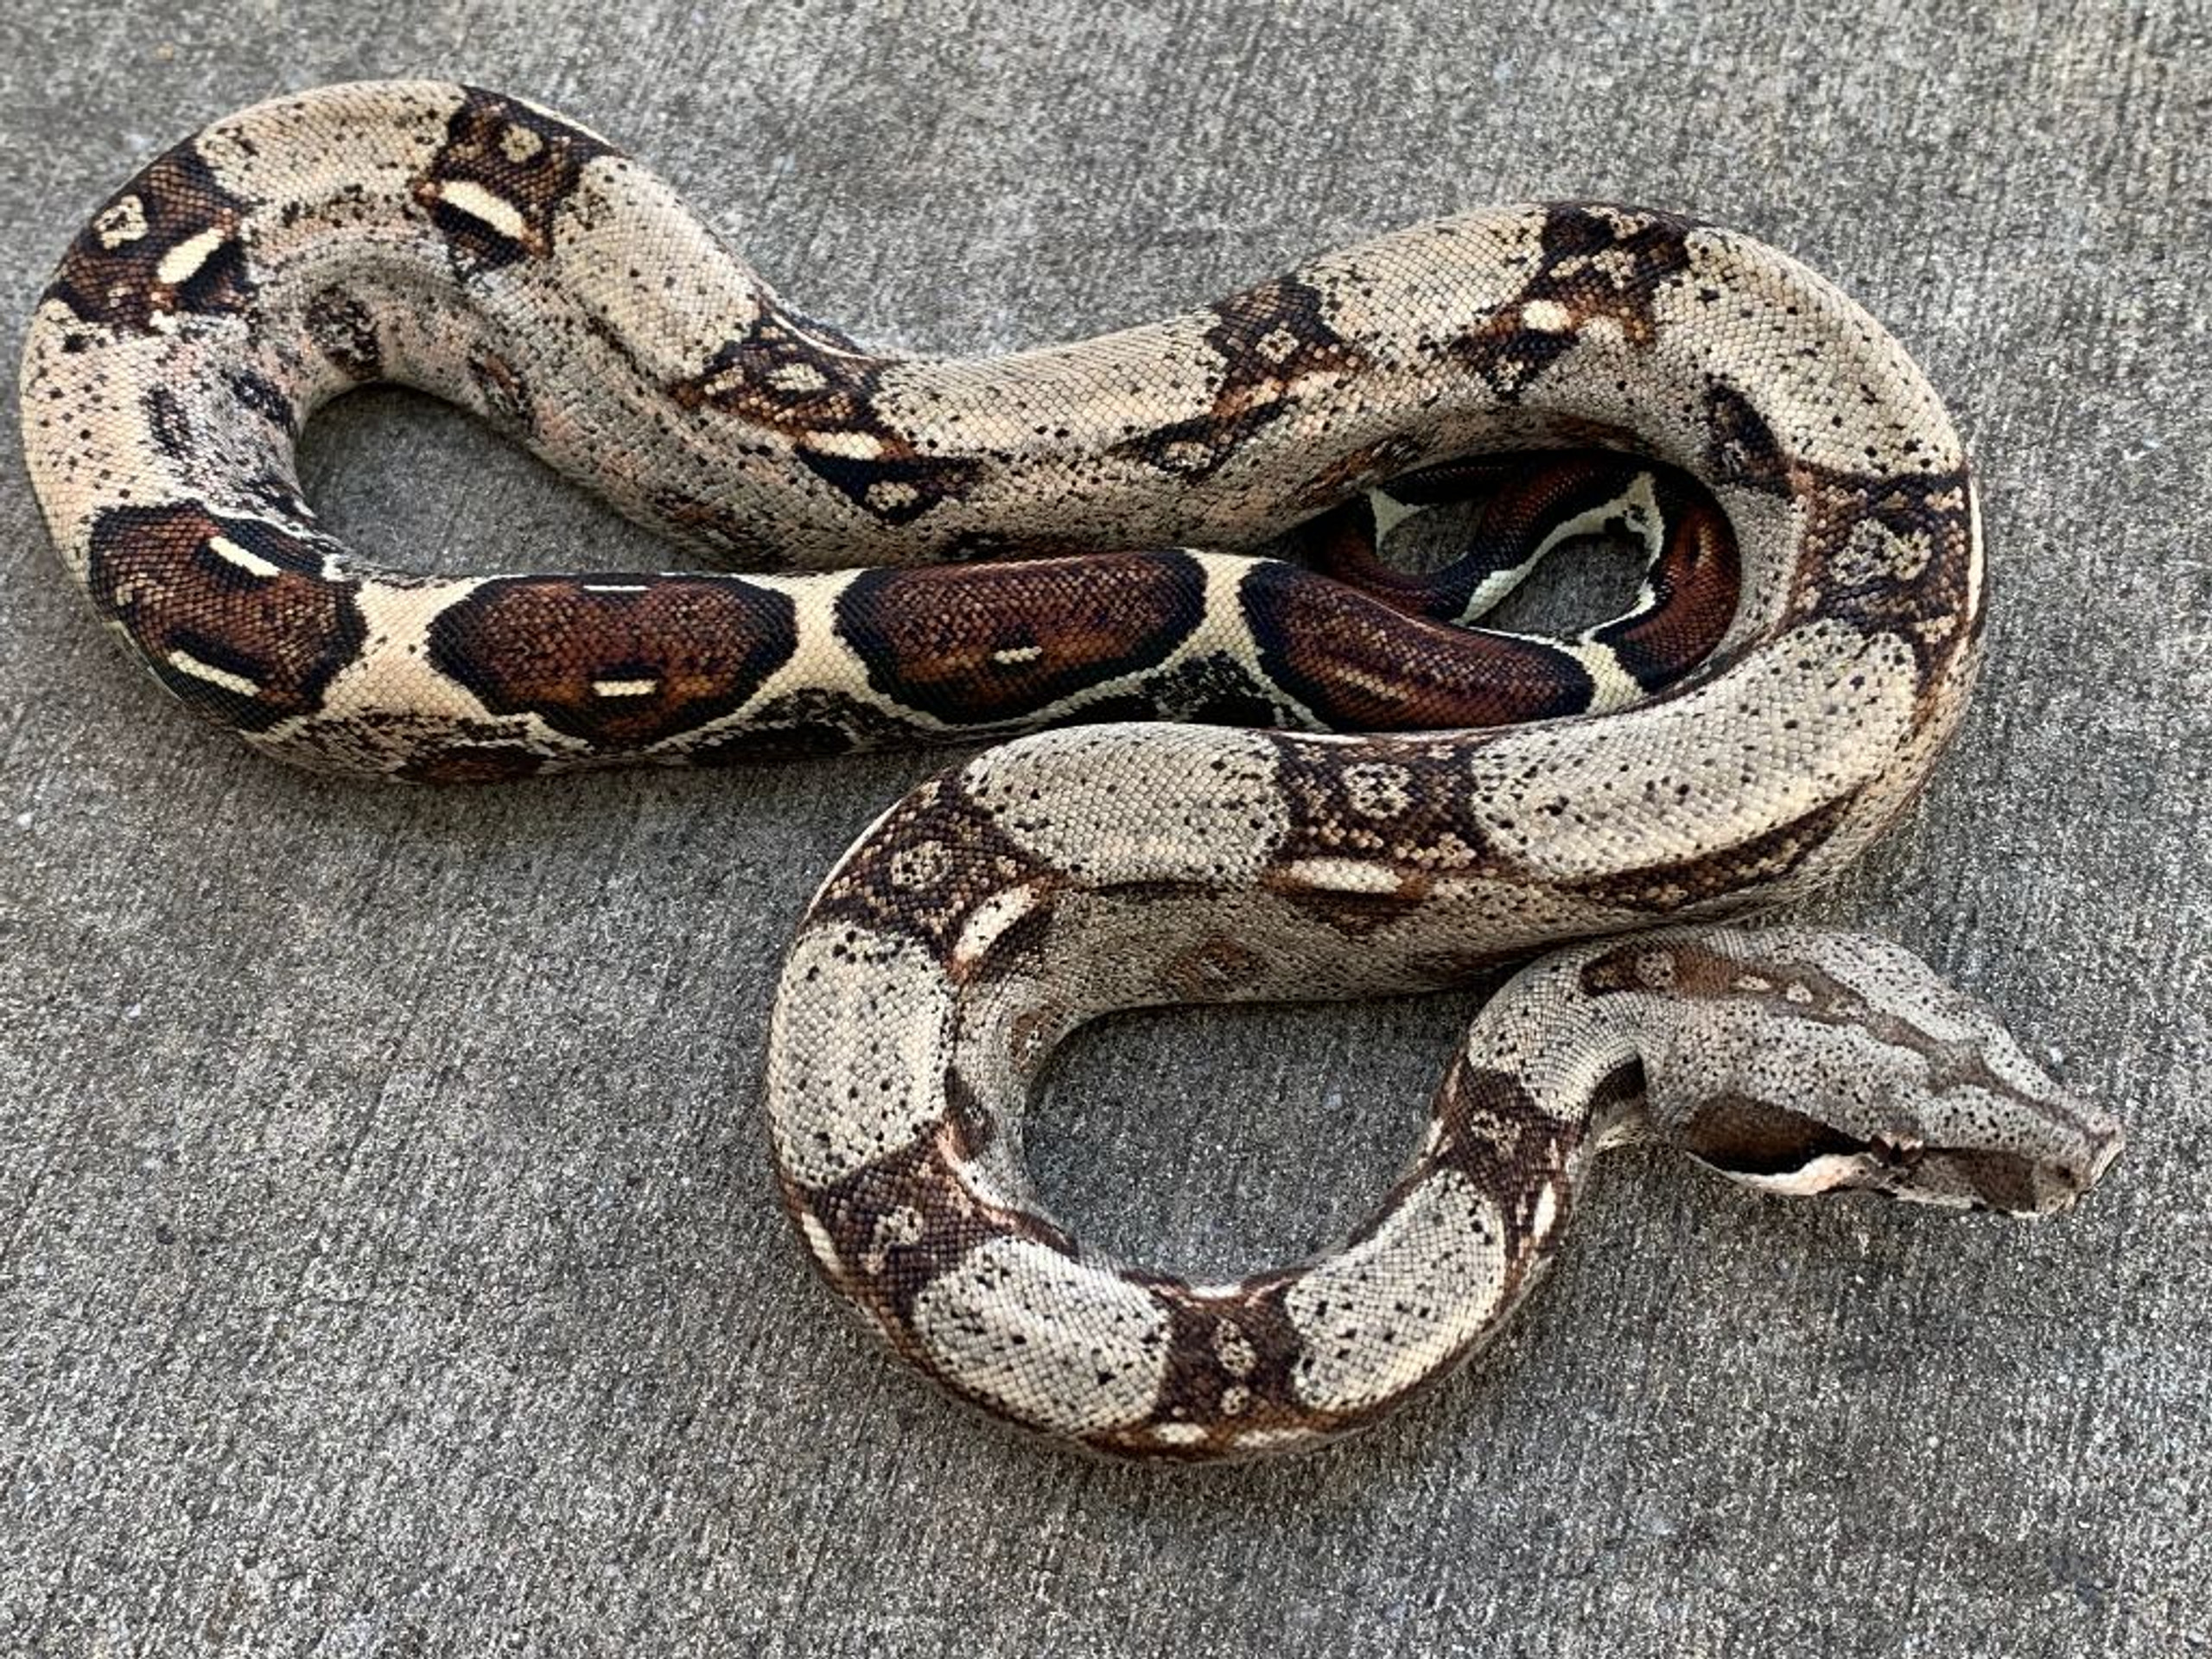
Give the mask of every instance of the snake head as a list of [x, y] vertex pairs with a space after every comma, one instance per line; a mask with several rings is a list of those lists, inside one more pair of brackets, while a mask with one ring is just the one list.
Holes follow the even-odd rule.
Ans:
[[1857, 1189], [1936, 1205], [2037, 1217], [2063, 1211], [2101, 1177], [2123, 1144], [2118, 1122], [2069, 1093], [2024, 1053], [1986, 1007], [1945, 984], [1916, 956], [1883, 939], [1802, 929], [1660, 936], [1592, 961], [1585, 969], [1585, 986], [1600, 997], [1614, 988], [1638, 997], [1649, 1129], [1724, 1173], [1756, 1189], [1796, 1195]]

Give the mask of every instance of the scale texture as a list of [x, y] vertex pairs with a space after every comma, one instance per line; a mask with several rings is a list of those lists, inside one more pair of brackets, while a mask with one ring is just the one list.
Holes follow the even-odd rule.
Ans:
[[[486, 1617], [449, 1599], [476, 1568], [434, 1541], [471, 1504], [542, 1506], [522, 1578], [548, 1587], [538, 1608], [504, 1611], [550, 1643], [641, 1631], [931, 1646], [931, 1631], [988, 1618], [1014, 1644], [1055, 1637], [1077, 1648], [1115, 1640], [1088, 1593], [1103, 1573], [1144, 1603], [1141, 1643], [1216, 1636], [1283, 1605], [1287, 1591], [1318, 1611], [1305, 1640], [1365, 1632], [1492, 1646], [1506, 1632], [1631, 1650], [1660, 1626], [1636, 1586], [1653, 1594], [1680, 1573], [1732, 1589], [1705, 1608], [1675, 1606], [1672, 1645], [1716, 1646], [1771, 1585], [1798, 1586], [1776, 1598], [1807, 1643], [1840, 1631], [1884, 1644], [1906, 1630], [1985, 1630], [2027, 1600], [2037, 1614], [2015, 1646], [2066, 1652], [2083, 1642], [2146, 1651], [2173, 1645], [2195, 1611], [2164, 1570], [2193, 1546], [2178, 1528], [2191, 1478], [2186, 1466], [2141, 1461], [2167, 1439], [2102, 1426], [2190, 1398], [2186, 1300], [2161, 1300], [2202, 1255], [2164, 1217], [2187, 1211], [2180, 1130], [2202, 1030], [2188, 1024], [2202, 862], [2183, 859], [2190, 822], [2168, 813], [2149, 778], [2187, 794], [2191, 715], [2158, 690], [2201, 660], [2202, 595], [2189, 588], [2185, 531], [2147, 527], [2098, 569], [2127, 574], [2077, 582], [2074, 550], [2096, 544], [2065, 477], [2065, 438], [2098, 450], [2096, 386], [2123, 378], [2130, 406], [2110, 431], [2145, 434], [2176, 454], [2178, 435], [2158, 427], [2159, 387], [2146, 344], [2183, 316], [2188, 287], [2154, 260], [2158, 181], [2179, 168], [2175, 138], [2190, 97], [2172, 69], [2177, 29], [2154, 16], [2107, 36], [2093, 19], [1995, 30], [1972, 66], [1907, 32], [1869, 54], [1845, 50], [1858, 36], [1754, 47], [1749, 64], [1719, 65], [1719, 35], [1643, 33], [1614, 41], [1571, 12], [1546, 35], [1558, 55], [1533, 57], [1474, 29], [1417, 40], [1409, 21], [1369, 48], [1389, 63], [1440, 56], [1506, 70], [1474, 96], [1462, 78], [1363, 60], [1398, 94], [1390, 129], [1361, 124], [1307, 78], [1342, 42], [1320, 25], [1270, 35], [1252, 20], [1214, 15], [1106, 41], [1071, 20], [1058, 35], [981, 29], [967, 47], [948, 14], [875, 37], [846, 29], [859, 56], [810, 55], [781, 21], [733, 19], [728, 58], [763, 106], [636, 119], [656, 48], [598, 94], [560, 68], [566, 37], [533, 24], [530, 43], [493, 73], [479, 58], [468, 72], [531, 89], [665, 160], [690, 200], [728, 204], [725, 226], [812, 306], [918, 331], [913, 344], [1010, 346], [1160, 314], [1194, 293], [1222, 291], [1305, 250], [1471, 200], [1544, 192], [1669, 199], [1760, 231], [1806, 253], [1897, 320], [1977, 416], [1977, 447], [2012, 493], [1992, 545], [2031, 550], [2024, 563], [2054, 593], [2023, 612], [2024, 583], [2000, 590], [1994, 680], [2010, 617], [2032, 652], [2041, 616], [2117, 615], [2157, 598], [2178, 624], [2087, 675], [2018, 662], [1989, 687], [1984, 739], [1944, 779], [1926, 826], [1863, 887], [1865, 909], [2077, 1053], [2064, 1068], [2082, 1088], [2140, 1119], [2168, 1118], [2111, 1252], [2069, 1299], [2076, 1249], [2043, 1236], [1933, 1236], [1885, 1213], [1786, 1224], [1642, 1170], [1660, 1190], [1645, 1202], [1622, 1183], [1567, 1268], [1585, 1276], [1524, 1338], [1553, 1363], [1493, 1402], [1487, 1389], [1449, 1390], [1372, 1470], [1338, 1462], [1255, 1487], [1241, 1503], [1206, 1487], [1142, 1501], [1096, 1471], [1058, 1477], [1033, 1515], [1009, 1516], [1012, 1459], [965, 1541], [990, 1571], [963, 1578], [940, 1558], [835, 1582], [773, 1573], [766, 1558], [786, 1547], [810, 1556], [835, 1529], [873, 1526], [885, 1543], [900, 1504], [868, 1521], [874, 1491], [942, 1481], [946, 1493], [1004, 1452], [978, 1438], [942, 1477], [929, 1459], [894, 1472], [841, 1439], [835, 1462], [808, 1465], [808, 1413], [794, 1408], [790, 1440], [752, 1418], [749, 1434], [728, 1438], [734, 1402], [754, 1400], [798, 1340], [817, 1368], [865, 1391], [867, 1368], [809, 1338], [816, 1299], [756, 1294], [785, 1247], [772, 1230], [720, 1252], [745, 1281], [705, 1273], [691, 1229], [747, 1225], [760, 1192], [738, 1173], [753, 1156], [742, 1124], [726, 1120], [728, 1080], [755, 1074], [763, 986], [742, 964], [773, 955], [815, 871], [923, 764], [849, 763], [783, 779], [591, 783], [577, 803], [364, 805], [359, 791], [240, 779], [234, 751], [194, 750], [148, 703], [143, 722], [111, 717], [137, 693], [118, 673], [106, 706], [66, 729], [52, 722], [60, 683], [98, 683], [106, 647], [41, 596], [47, 556], [26, 552], [19, 670], [40, 693], [10, 753], [76, 806], [42, 817], [57, 834], [80, 813], [106, 846], [141, 848], [125, 865], [38, 855], [19, 969], [89, 957], [25, 1000], [27, 1145], [48, 1149], [22, 1168], [48, 1205], [28, 1223], [38, 1274], [37, 1443], [61, 1449], [68, 1491], [96, 1529], [102, 1507], [117, 1515], [158, 1507], [144, 1482], [176, 1495], [180, 1529], [99, 1567], [63, 1568], [70, 1528], [49, 1520], [19, 1570], [49, 1646], [128, 1607], [109, 1639], [155, 1643], [200, 1618], [185, 1577], [166, 1578], [170, 1560], [219, 1550], [238, 1588], [227, 1639], [364, 1620], [355, 1643], [463, 1640]], [[1197, 1027], [1219, 1052], [1119, 1122], [1101, 1116], [1114, 1068], [1149, 1067], [1159, 1024], [1135, 1051], [1120, 1036], [1077, 1054], [1055, 1147], [1039, 1144], [1046, 1185], [1098, 1234], [1198, 1266], [1293, 1250], [1357, 1216], [1375, 1189], [1339, 1194], [1362, 1171], [1389, 1167], [1395, 1097], [1402, 1114], [1447, 1049], [1451, 1009], [1399, 1005], [1365, 1022]], [[2096, 213], [2056, 216], [2107, 262], [2076, 280], [2070, 327], [2036, 327], [2040, 280], [1983, 264], [1996, 226], [1976, 227], [1950, 196], [1897, 187], [1934, 175], [1927, 110], [2037, 86], [2049, 107], [2111, 110], [2114, 188], [2083, 177], [2074, 136], [1980, 148], [1964, 125], [1948, 131], [1986, 180], [2035, 158]], [[1079, 1173], [1142, 1139], [1159, 1102], [1241, 1084], [1239, 1102], [1287, 1092], [1273, 1110], [1293, 1125], [1307, 1084], [1311, 1128], [1286, 1167], [1316, 1170], [1267, 1224], [1117, 1219], [1111, 1198], [1079, 1201]], [[495, 448], [410, 410], [350, 416], [359, 454], [310, 454], [309, 493], [363, 540], [442, 538], [443, 507], [410, 523], [391, 481], [470, 479], [453, 487], [480, 519], [486, 567], [507, 563], [524, 531], [533, 559], [568, 556], [580, 536], [626, 533], [569, 509], [545, 523], [547, 485]], [[1079, 58], [1155, 147], [1071, 149], [1057, 187], [1042, 162], [1071, 139], [1000, 153], [1016, 114], [1052, 100], [1051, 64]], [[1622, 162], [1595, 166], [1613, 124], [1673, 130], [1700, 73], [1753, 87], [1735, 124], [1701, 137], [1714, 159], [1688, 181], [1636, 175]], [[267, 88], [100, 59], [111, 129], [153, 142]], [[1880, 1493], [1839, 1499], [1803, 1470], [1881, 1460], [1860, 1435], [1892, 1435], [1900, 1417], [1929, 1424], [1921, 1469], [1972, 1453], [1960, 1497], [1929, 1498], [1925, 1476]], [[65, 188], [10, 218], [26, 251], [21, 316], [54, 247], [38, 228], [73, 224], [147, 149], [89, 154]], [[1821, 61], [1889, 65], [1802, 141], [1764, 96], [1797, 76], [1809, 108]], [[1493, 1549], [1495, 1582], [1424, 1588], [1424, 1549], [1397, 1558], [1382, 1541], [1535, 1541]], [[395, 52], [436, 56], [437, 24], [390, 19], [392, 39], [363, 55], [316, 48], [305, 81], [376, 70]], [[946, 168], [976, 181], [972, 208], [895, 240], [904, 180], [918, 202]], [[1921, 1365], [1897, 1344], [1897, 1330], [1929, 1319], [1986, 1380], [1987, 1421], [1954, 1370]], [[749, 1327], [761, 1344], [732, 1371], [690, 1370], [706, 1331]], [[1138, 1589], [1158, 1564], [1163, 1524], [1189, 1549], [1179, 1602]], [[1618, 1261], [1621, 1317], [1586, 1345], [1560, 1309], [1602, 1300]], [[105, 1283], [137, 1288], [89, 1300], [52, 1278], [81, 1238]], [[1023, 221], [1065, 210], [1064, 192], [1097, 203], [1081, 247]], [[1128, 269], [1099, 270], [1100, 247], [1144, 248], [1154, 226], [1197, 238]], [[1843, 1587], [1878, 1580], [1894, 1561], [1923, 1574], [1908, 1611]], [[527, 1018], [531, 1007], [609, 1009], [608, 1022], [537, 1049], [556, 1021]], [[2017, 1324], [1978, 1330], [1990, 1288], [2033, 1273]], [[52, 99], [87, 93], [64, 72], [25, 108], [29, 130], [99, 124], [54, 118]], [[1740, 1392], [1777, 1332], [1810, 1342], [1771, 1382]], [[421, 946], [387, 959], [403, 918], [435, 899], [442, 920]], [[2013, 388], [2018, 362], [2053, 359], [2075, 395]], [[2075, 467], [2087, 499], [2137, 487], [2116, 436], [2111, 477]], [[1723, 156], [1756, 152], [1763, 130], [1776, 149], [1767, 181], [1732, 182]], [[1595, 1390], [1628, 1402], [1607, 1406], [1603, 1446], [1567, 1428]], [[514, 953], [510, 938], [526, 905], [548, 918], [537, 950]], [[197, 1429], [142, 1454], [122, 1450], [179, 1414]], [[992, 1585], [1027, 1578], [1026, 1611], [1001, 1618]], [[1176, 1142], [1245, 1133], [1230, 1105]], [[54, 1369], [70, 1351], [112, 1357], [74, 1383]], [[74, 1092], [87, 1056], [118, 1067], [94, 1096]], [[917, 300], [940, 269], [972, 307]], [[2049, 722], [2037, 693], [2078, 686], [2065, 721]], [[1655, 1262], [1697, 1264], [1675, 1284], [1638, 1289]], [[1278, 168], [1300, 190], [1255, 201], [1252, 181]], [[1621, 1370], [1624, 1334], [1638, 1333], [1654, 1368]], [[729, 184], [730, 156], [757, 148], [759, 177]], [[26, 1464], [25, 1491], [41, 1502], [55, 1465]], [[1142, 1192], [1160, 1162], [1156, 1151], [1124, 1165]], [[1313, 180], [1335, 180], [1341, 204], [1316, 211]], [[1355, 1124], [1379, 1119], [1381, 1143], [1349, 1144]], [[2063, 872], [2126, 870], [2105, 890]], [[655, 823], [641, 810], [696, 815], [696, 829]], [[2170, 502], [2195, 476], [2156, 468]], [[1806, 1294], [1823, 1265], [1843, 1300]], [[1866, 1297], [1851, 1294], [1862, 1251], [1885, 1258], [1867, 1268]], [[321, 1471], [278, 1491], [287, 1459]], [[1574, 1491], [1546, 1520], [1530, 1495]], [[626, 1553], [639, 1528], [676, 1546]], [[702, 1562], [668, 1595], [668, 1560]], [[910, 107], [935, 136], [926, 146], [896, 111]], [[2052, 1503], [2079, 1522], [2052, 1544]], [[955, 106], [900, 104], [972, 87]], [[365, 1200], [321, 1207], [334, 1181]], [[995, 280], [957, 238], [978, 234]], [[677, 1492], [644, 1509], [644, 1478]], [[1426, 1045], [1416, 1066], [1377, 1051]], [[726, 137], [686, 140], [709, 113]], [[2129, 999], [2099, 1002], [2097, 983], [2129, 987]], [[1775, 1285], [1751, 1318], [1763, 1262]], [[1224, 1529], [1230, 1507], [1267, 1520]], [[696, 1065], [726, 1080], [720, 1087], [685, 1081]], [[1650, 1234], [1671, 1224], [1680, 1248], [1656, 1246]], [[2095, 711], [2120, 712], [2086, 743], [2076, 728], [2099, 729]], [[333, 1406], [359, 1389], [360, 1416]]]
[[[1548, 1266], [1594, 1151], [1662, 1140], [1768, 1192], [1860, 1191], [2033, 1216], [2068, 1208], [2118, 1154], [2115, 1121], [2066, 1095], [1987, 1017], [1895, 945], [1840, 936], [1649, 931], [1798, 897], [1905, 807], [1960, 717], [1980, 659], [1985, 555], [1967, 458], [1934, 391], [1883, 327], [1820, 277], [1756, 240], [1669, 213], [1577, 201], [1479, 209], [1339, 250], [1168, 321], [995, 359], [899, 358], [796, 313], [653, 177], [596, 134], [529, 101], [470, 85], [388, 80], [321, 87], [221, 118], [154, 159], [91, 216], [40, 302], [20, 378], [25, 460], [58, 548], [100, 613], [168, 690], [273, 754], [365, 777], [479, 783], [628, 760], [701, 764], [912, 737], [1045, 728], [918, 788], [849, 851], [810, 906], [785, 970], [772, 1029], [766, 1109], [783, 1194], [817, 1268], [918, 1368], [1006, 1421], [1117, 1455], [1196, 1461], [1307, 1450], [1395, 1409], [1491, 1336]], [[1020, 1149], [1027, 1109], [1061, 1039], [1101, 1014], [1156, 1003], [1302, 999], [1435, 988], [1580, 936], [1605, 942], [1535, 961], [1487, 1004], [1436, 1098], [1420, 1154], [1349, 1241], [1291, 1266], [1202, 1284], [1087, 1251], [1035, 1197]], [[294, 437], [333, 393], [388, 381], [436, 394], [493, 423], [652, 529], [770, 569], [880, 562], [856, 574], [577, 573], [470, 577], [378, 569], [325, 530], [299, 491]], [[1482, 591], [1588, 526], [1642, 524], [1649, 563], [1634, 609], [1571, 640], [1484, 629]], [[1491, 484], [1471, 547], [1434, 577], [1386, 576], [1371, 596], [1325, 569], [1192, 550], [1289, 537], [1375, 571], [1382, 527], [1475, 477]]]

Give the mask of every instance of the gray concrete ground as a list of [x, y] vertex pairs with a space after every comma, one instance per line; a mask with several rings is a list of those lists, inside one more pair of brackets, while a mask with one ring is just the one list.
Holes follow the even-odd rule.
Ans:
[[[181, 3], [6, 0], [0, 15], [0, 307], [10, 355], [48, 265], [84, 213], [157, 144], [279, 89], [397, 72], [466, 75], [563, 106], [659, 167], [806, 309], [916, 348], [997, 349], [1160, 315], [1325, 245], [1469, 203], [1584, 194], [1697, 209], [1800, 252], [1890, 320], [1952, 400], [1983, 466], [1999, 597], [1979, 709], [1919, 816], [1823, 907], [1918, 944], [2133, 1125], [2132, 1152], [2078, 1215], [2038, 1229], [1851, 1204], [1764, 1203], [1655, 1155], [1613, 1169], [1541, 1303], [1503, 1348], [1395, 1424], [1314, 1462], [1181, 1478], [1087, 1465], [1004, 1438], [887, 1366], [807, 1275], [772, 1202], [755, 1110], [763, 1015], [780, 950], [808, 890], [854, 833], [941, 755], [441, 792], [346, 786], [283, 771], [172, 709], [104, 637], [45, 548], [11, 443], [0, 458], [0, 1649], [22, 1654], [1037, 1653], [2174, 1656], [2212, 1649], [2212, 1206], [2211, 848], [2205, 826], [2212, 610], [2206, 373], [2208, 15], [2193, 1], [1626, 6], [960, 3]], [[1099, 1240], [1191, 1268], [1247, 1264], [1309, 1246], [1363, 1212], [1408, 1146], [1466, 998], [1128, 1020], [1079, 1046], [1035, 1134], [1047, 1194]], [[310, 437], [309, 493], [367, 546], [471, 567], [655, 559], [646, 538], [446, 410], [383, 394], [339, 409]]]

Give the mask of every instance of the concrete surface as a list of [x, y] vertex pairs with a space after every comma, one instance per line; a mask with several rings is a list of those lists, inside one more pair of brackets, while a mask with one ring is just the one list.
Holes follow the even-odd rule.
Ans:
[[[0, 1649], [12, 1654], [758, 1654], [2184, 1655], [2212, 1649], [2212, 1027], [2206, 372], [2208, 13], [2196, 3], [1456, 5], [677, 3], [5, 3], [0, 6], [0, 306], [8, 349], [65, 238], [142, 157], [210, 117], [283, 88], [397, 72], [463, 75], [545, 99], [613, 133], [667, 174], [810, 311], [916, 347], [995, 349], [1152, 317], [1344, 238], [1491, 199], [1590, 194], [1694, 208], [1797, 251], [1890, 320], [1950, 397], [1983, 466], [1998, 593], [1993, 661], [1970, 730], [1918, 816], [1826, 906], [1917, 944], [2133, 1125], [2133, 1150], [2079, 1214], [2039, 1230], [1852, 1204], [1764, 1203], [1656, 1155], [1620, 1160], [1540, 1303], [1504, 1347], [1397, 1423], [1315, 1462], [1180, 1478], [1087, 1465], [1003, 1438], [886, 1364], [807, 1275], [772, 1203], [754, 1114], [766, 999], [798, 907], [846, 841], [941, 755], [441, 792], [342, 786], [284, 772], [179, 714], [105, 640], [44, 546], [10, 442], [0, 472]], [[1045, 1188], [1084, 1231], [1190, 1268], [1248, 1264], [1301, 1249], [1355, 1219], [1387, 1185], [1468, 1003], [1448, 996], [1384, 1005], [1129, 1020], [1080, 1046], [1035, 1135]], [[311, 435], [309, 493], [364, 543], [473, 568], [654, 560], [646, 539], [446, 410], [385, 394], [338, 410]]]

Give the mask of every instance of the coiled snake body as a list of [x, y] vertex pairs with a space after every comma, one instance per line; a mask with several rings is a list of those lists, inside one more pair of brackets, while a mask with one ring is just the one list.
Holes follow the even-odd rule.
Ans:
[[[151, 162], [75, 239], [36, 314], [22, 378], [29, 467], [55, 539], [102, 614], [170, 690], [276, 755], [359, 773], [481, 779], [617, 760], [696, 762], [1040, 728], [918, 788], [849, 850], [809, 907], [782, 979], [768, 1050], [767, 1109], [782, 1191], [819, 1268], [911, 1362], [998, 1415], [1116, 1454], [1199, 1459], [1306, 1446], [1377, 1417], [1493, 1331], [1548, 1260], [1589, 1155], [1630, 1137], [1662, 1137], [1753, 1185], [2042, 1212], [2069, 1204], [2117, 1150], [2113, 1122], [2067, 1098], [1980, 1013], [1893, 946], [1841, 935], [1691, 926], [1796, 894], [1850, 859], [1908, 804], [1957, 721], [1978, 656], [1982, 550], [1965, 455], [1933, 391], [1886, 333], [1825, 282], [1756, 241], [1669, 214], [1580, 203], [1468, 213], [1324, 257], [1196, 314], [1074, 345], [976, 361], [885, 357], [788, 309], [655, 180], [591, 133], [519, 99], [444, 84], [326, 87], [223, 119]], [[1039, 1211], [1018, 1150], [1022, 1105], [1058, 1041], [1101, 1011], [1165, 1001], [1332, 997], [1456, 983], [1553, 946], [1484, 1007], [1441, 1087], [1416, 1161], [1355, 1238], [1305, 1264], [1200, 1285], [1100, 1261]], [[320, 528], [295, 484], [295, 435], [323, 400], [383, 378], [461, 403], [651, 525], [758, 572], [439, 577], [378, 569]], [[1541, 545], [1606, 521], [1643, 532], [1654, 563], [1635, 609], [1573, 639], [1535, 640], [1469, 626]], [[1475, 481], [1526, 523], [1513, 547], [1426, 580], [1388, 573], [1370, 555], [1387, 521]], [[1287, 531], [1322, 570], [1244, 553]]]

